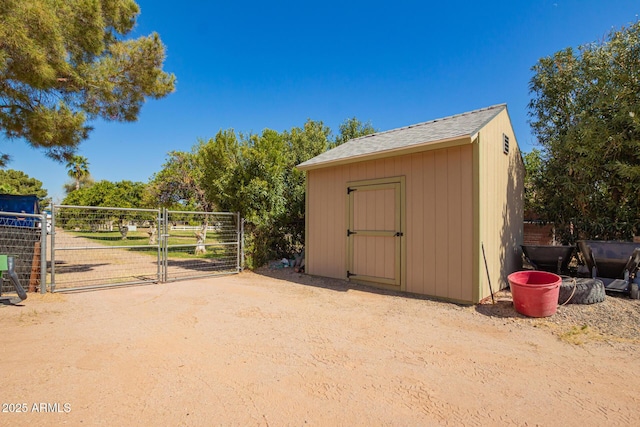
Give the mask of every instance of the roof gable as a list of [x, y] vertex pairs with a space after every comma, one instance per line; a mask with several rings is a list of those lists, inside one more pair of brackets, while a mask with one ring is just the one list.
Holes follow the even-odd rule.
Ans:
[[471, 137], [502, 111], [506, 109], [506, 104], [501, 104], [447, 117], [352, 139], [341, 145], [304, 162], [296, 167], [303, 170], [327, 166], [337, 162], [343, 162], [349, 159], [357, 159], [361, 160], [372, 155], [406, 149], [418, 146], [467, 137]]

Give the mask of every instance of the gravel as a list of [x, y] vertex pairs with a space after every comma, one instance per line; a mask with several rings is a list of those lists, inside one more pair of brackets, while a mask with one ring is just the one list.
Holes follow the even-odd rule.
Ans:
[[[477, 306], [478, 311], [490, 316], [510, 318], [515, 319], [519, 322], [536, 326], [546, 326], [562, 338], [566, 338], [579, 344], [588, 340], [596, 340], [640, 343], [640, 300], [631, 300], [627, 295], [621, 294], [607, 295], [603, 302], [589, 305], [573, 304], [558, 306], [557, 311], [554, 315], [546, 318], [529, 318], [520, 314], [515, 311], [509, 291], [501, 291], [496, 296], [497, 304], [492, 304], [490, 299]], [[582, 336], [580, 340], [569, 339], [578, 335]]]

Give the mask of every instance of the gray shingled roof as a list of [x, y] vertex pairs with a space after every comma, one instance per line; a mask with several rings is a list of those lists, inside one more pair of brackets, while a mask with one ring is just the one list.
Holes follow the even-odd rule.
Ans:
[[389, 151], [394, 151], [419, 145], [460, 138], [473, 136], [484, 126], [497, 115], [506, 108], [506, 104], [500, 104], [485, 108], [447, 117], [361, 137], [349, 141], [300, 164], [297, 168], [304, 169], [320, 167], [353, 158], [360, 158]]

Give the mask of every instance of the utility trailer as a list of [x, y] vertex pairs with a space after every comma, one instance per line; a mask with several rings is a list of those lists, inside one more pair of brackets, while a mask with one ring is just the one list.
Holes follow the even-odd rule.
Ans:
[[640, 243], [611, 241], [579, 240], [577, 244], [592, 277], [602, 280], [606, 291], [628, 293], [632, 299], [640, 299], [639, 288], [640, 280], [638, 270], [640, 266]]
[[559, 275], [566, 273], [568, 270], [568, 265], [573, 255], [575, 248], [574, 246], [548, 245], [521, 245], [523, 252], [527, 260], [534, 269], [555, 273]]

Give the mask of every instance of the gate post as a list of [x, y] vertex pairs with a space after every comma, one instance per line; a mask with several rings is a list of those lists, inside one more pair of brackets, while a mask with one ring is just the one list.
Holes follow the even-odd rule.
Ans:
[[161, 249], [162, 245], [161, 244], [163, 231], [161, 226], [162, 222], [162, 210], [158, 209], [156, 217], [156, 224], [155, 224], [157, 232], [157, 243], [156, 241], [157, 247], [157, 267], [156, 276], [159, 283], [162, 279], [161, 256]]
[[168, 282], [168, 245], [169, 229], [168, 222], [169, 224], [168, 212], [168, 208], [162, 208], [162, 244], [162, 249], [161, 247], [162, 255], [162, 282]]
[[239, 266], [241, 272], [244, 268], [244, 261], [245, 257], [244, 248], [244, 229], [245, 219], [241, 217], [240, 222], [240, 234], [239, 238], [240, 258], [240, 262]]
[[46, 214], [42, 214], [41, 221], [40, 249], [40, 293], [44, 295], [47, 291], [46, 275], [47, 269], [47, 264], [46, 260], [47, 256], [47, 249], [46, 245], [47, 237], [47, 221]]
[[50, 250], [51, 266], [51, 277], [50, 290], [52, 293], [55, 292], [55, 237], [56, 231], [55, 233], [56, 211], [56, 205], [52, 204], [51, 219], [51, 246]]

